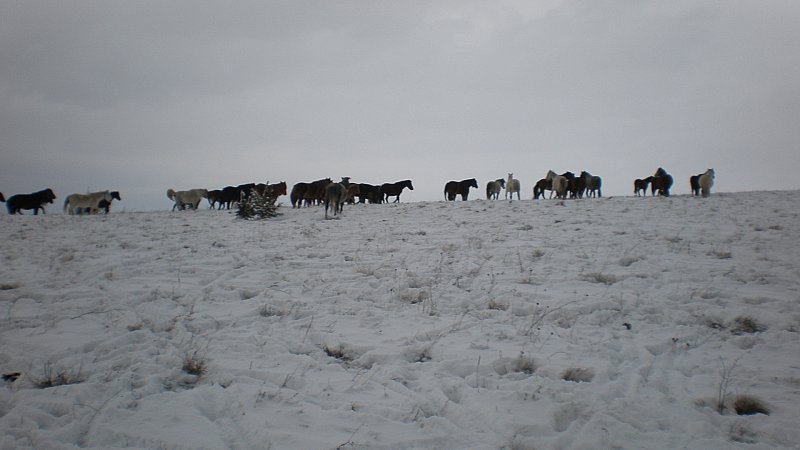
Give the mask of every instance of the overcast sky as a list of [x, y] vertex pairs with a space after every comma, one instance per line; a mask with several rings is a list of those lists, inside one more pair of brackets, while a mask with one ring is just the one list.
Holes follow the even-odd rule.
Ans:
[[377, 184], [412, 178], [416, 191], [403, 193], [402, 201], [441, 200], [444, 182], [475, 177], [481, 187], [470, 196], [484, 198], [485, 182], [514, 173], [529, 199], [533, 184], [548, 171], [585, 170], [603, 177], [605, 195], [632, 195], [632, 181], [663, 167], [676, 178], [675, 194], [688, 194], [688, 176], [715, 167], [718, 191], [798, 189], [800, 162], [800, 1], [462, 1], [107, 1], [63, 1], [1, 0], [0, 7], [0, 189], [6, 196], [53, 187], [61, 203], [68, 193], [108, 189], [121, 191], [125, 210], [169, 209], [166, 189], [213, 188], [250, 182], [294, 182], [349, 176], [353, 181]]

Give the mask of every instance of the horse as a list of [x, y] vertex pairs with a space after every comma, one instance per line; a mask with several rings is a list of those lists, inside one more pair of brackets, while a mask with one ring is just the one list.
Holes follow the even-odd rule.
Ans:
[[267, 183], [266, 187], [264, 192], [270, 197], [277, 199], [280, 195], [287, 195], [287, 183], [284, 181], [278, 183], [272, 184]]
[[582, 198], [586, 189], [586, 180], [582, 177], [574, 177], [572, 178], [566, 177], [568, 180], [568, 185], [567, 189], [570, 194], [570, 198]]
[[325, 196], [325, 189], [332, 181], [329, 177], [311, 182], [305, 192], [303, 199], [306, 206], [316, 205], [324, 202]]
[[43, 214], [45, 213], [45, 209], [43, 205], [46, 203], [53, 203], [53, 201], [56, 197], [52, 189], [48, 188], [31, 194], [19, 194], [13, 195], [7, 199], [6, 204], [9, 214], [21, 214], [21, 210], [25, 209], [29, 210], [33, 210], [34, 215], [38, 215], [38, 210], [41, 209]]
[[290, 199], [293, 208], [302, 206], [303, 201], [304, 197], [310, 183], [300, 182], [294, 185], [290, 195]]
[[6, 200], [1, 191], [0, 193], [0, 202], [6, 202]]
[[651, 183], [651, 192], [653, 196], [657, 191], [660, 196], [670, 197], [668, 196], [670, 195], [669, 190], [673, 183], [673, 177], [667, 173], [664, 169], [659, 167], [652, 178]]
[[207, 198], [209, 205], [209, 209], [221, 209], [223, 204], [222, 199], [222, 190], [218, 189], [213, 190], [209, 190], [208, 193]]
[[500, 190], [505, 188], [505, 179], [500, 178], [494, 181], [488, 182], [486, 186], [486, 192], [487, 200], [495, 200], [499, 199]]
[[581, 171], [580, 178], [584, 180], [585, 184], [586, 193], [587, 197], [602, 197], [601, 187], [602, 185], [602, 180], [600, 176], [594, 176], [586, 171]]
[[222, 209], [224, 205], [225, 209], [230, 209], [232, 204], [237, 202], [241, 200], [241, 191], [238, 187], [232, 186], [224, 186], [220, 191], [218, 199], [219, 204], [217, 209]]
[[383, 199], [383, 195], [381, 191], [381, 187], [365, 183], [360, 183], [356, 186], [358, 186], [359, 194], [359, 203], [364, 203], [368, 200], [370, 204], [378, 204], [382, 203]]
[[360, 197], [361, 193], [359, 184], [352, 183], [347, 186], [348, 194], [347, 193], [346, 203], [351, 204], [355, 204], [355, 197]]
[[654, 177], [650, 176], [644, 179], [636, 179], [634, 182], [634, 192], [636, 196], [640, 196], [640, 190], [641, 192], [641, 196], [646, 196], [647, 187], [651, 182]]
[[388, 202], [389, 196], [396, 196], [394, 203], [399, 203], [399, 198], [402, 191], [407, 186], [410, 190], [414, 190], [411, 180], [405, 180], [394, 183], [385, 183], [381, 185], [381, 191], [384, 196], [384, 201]]
[[167, 189], [167, 197], [175, 202], [172, 209], [174, 211], [176, 207], [183, 211], [188, 206], [192, 209], [196, 210], [202, 199], [208, 197], [208, 190], [206, 189], [197, 188], [184, 191], [175, 191], [172, 189]]
[[699, 174], [691, 176], [690, 177], [690, 186], [691, 192], [693, 196], [698, 196], [700, 195], [700, 191], [699, 178], [704, 174]]
[[569, 183], [569, 179], [562, 175], [556, 175], [552, 180], [552, 187], [557, 197], [555, 198], [566, 199], [566, 194], [568, 190]]
[[110, 204], [113, 199], [122, 200], [118, 191], [110, 191], [106, 190], [87, 194], [79, 194], [77, 193], [67, 196], [64, 202], [63, 209], [65, 213], [67, 212], [71, 215], [75, 214], [92, 213], [97, 213], [101, 207], [99, 205], [101, 201], [107, 202], [110, 210]]
[[341, 213], [348, 194], [347, 187], [341, 183], [334, 183], [332, 182], [325, 187], [324, 191], [325, 215], [325, 219], [329, 219], [328, 212], [329, 208], [333, 210], [333, 215], [335, 216]]
[[308, 206], [324, 201], [324, 188], [333, 181], [329, 178], [327, 178], [308, 183], [306, 182], [299, 182], [294, 185], [290, 195], [290, 198], [293, 208], [300, 207], [304, 204]]
[[706, 172], [699, 176], [698, 182], [701, 192], [702, 197], [708, 197], [710, 194], [710, 190], [714, 183], [715, 177], [715, 172], [713, 168], [706, 171]]
[[574, 173], [568, 171], [561, 175], [557, 175], [553, 170], [549, 170], [547, 174], [545, 179], [551, 181], [552, 185], [552, 191], [556, 193], [556, 198], [565, 199], [567, 194], [570, 181], [575, 179]]
[[445, 186], [444, 191], [445, 199], [449, 201], [455, 201], [457, 195], [461, 195], [463, 201], [467, 201], [470, 187], [478, 189], [478, 184], [476, 178], [468, 179], [460, 181], [449, 181]]
[[513, 179], [513, 173], [508, 173], [508, 178], [506, 184], [506, 199], [513, 200], [513, 194], [516, 193], [518, 197], [518, 200], [520, 200], [520, 184], [518, 179]]
[[540, 196], [543, 198], [545, 189], [551, 191], [551, 198], [553, 193], [552, 184], [552, 179], [548, 179], [540, 179], [535, 185], [533, 189], [533, 195], [534, 199], [538, 199]]

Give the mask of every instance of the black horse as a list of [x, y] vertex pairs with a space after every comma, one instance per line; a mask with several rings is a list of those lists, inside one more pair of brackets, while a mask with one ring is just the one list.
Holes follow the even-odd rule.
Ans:
[[694, 175], [690, 177], [690, 184], [691, 192], [693, 196], [699, 196], [700, 194], [700, 186], [699, 182], [700, 176], [704, 175], [702, 174], [697, 174], [699, 175]]
[[475, 178], [467, 179], [460, 181], [450, 181], [446, 183], [444, 190], [445, 199], [449, 201], [455, 201], [457, 195], [461, 195], [463, 201], [467, 201], [470, 187], [478, 189], [478, 184]]
[[634, 192], [636, 196], [640, 196], [640, 190], [641, 192], [641, 196], [646, 196], [647, 187], [652, 181], [653, 177], [651, 176], [643, 179], [636, 179], [634, 182]]
[[358, 183], [359, 195], [359, 203], [364, 203], [368, 200], [370, 204], [379, 204], [383, 202], [383, 194], [381, 191], [381, 186], [377, 186], [365, 183]]
[[19, 194], [11, 196], [7, 200], [7, 209], [10, 214], [21, 214], [21, 210], [25, 209], [34, 211], [34, 215], [38, 215], [38, 210], [41, 209], [43, 214], [45, 213], [45, 209], [43, 205], [48, 202], [52, 204], [56, 197], [52, 189], [47, 189], [30, 194]]
[[381, 192], [384, 197], [384, 201], [388, 202], [390, 196], [395, 196], [394, 204], [399, 202], [399, 197], [405, 187], [407, 187], [411, 190], [414, 190], [411, 180], [404, 180], [399, 182], [391, 183], [385, 183], [381, 185]]

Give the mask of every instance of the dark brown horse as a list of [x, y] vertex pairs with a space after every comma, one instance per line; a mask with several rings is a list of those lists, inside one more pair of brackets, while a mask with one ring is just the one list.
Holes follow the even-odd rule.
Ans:
[[13, 195], [7, 199], [7, 209], [10, 214], [21, 214], [22, 209], [33, 210], [35, 216], [38, 214], [39, 209], [41, 209], [43, 214], [45, 213], [44, 203], [52, 203], [56, 196], [50, 188], [30, 194], [21, 194]]
[[551, 199], [553, 194], [552, 183], [552, 179], [548, 179], [544, 178], [539, 180], [536, 184], [533, 189], [533, 195], [534, 199], [538, 199], [540, 196], [544, 199], [544, 191], [547, 190], [551, 191], [550, 195]]
[[693, 196], [699, 196], [700, 194], [700, 185], [699, 180], [701, 175], [704, 175], [702, 174], [697, 174], [699, 175], [694, 175], [690, 177], [690, 186], [691, 192]]
[[209, 204], [210, 209], [215, 209], [216, 205], [219, 204], [219, 208], [223, 207], [222, 206], [222, 190], [218, 189], [208, 191], [208, 195], [207, 199]]
[[383, 202], [383, 195], [381, 191], [381, 187], [365, 183], [358, 183], [359, 195], [359, 203], [364, 203], [368, 200], [370, 204], [379, 204]]
[[387, 203], [390, 196], [394, 196], [396, 197], [394, 201], [395, 203], [399, 203], [399, 197], [403, 189], [407, 187], [411, 190], [414, 190], [411, 180], [404, 180], [394, 183], [385, 183], [381, 185], [381, 191], [384, 197], [384, 199]]
[[649, 175], [649, 177], [642, 179], [636, 179], [634, 182], [634, 192], [636, 196], [640, 196], [640, 190], [641, 192], [641, 196], [646, 196], [646, 192], [648, 187], [652, 181], [653, 177]]
[[333, 181], [329, 178], [325, 178], [309, 183], [302, 182], [294, 184], [290, 197], [292, 207], [300, 207], [305, 203], [306, 206], [323, 202], [325, 193], [324, 188]]
[[264, 194], [272, 198], [278, 199], [276, 198], [282, 195], [287, 195], [287, 183], [284, 181], [278, 183], [272, 184], [267, 184], [264, 190]]
[[659, 167], [651, 181], [651, 192], [653, 196], [657, 192], [661, 196], [669, 197], [670, 193], [669, 190], [673, 183], [673, 177], [669, 174], [662, 168]]
[[219, 205], [218, 209], [221, 209], [223, 205], [228, 209], [230, 209], [232, 203], [235, 203], [241, 200], [242, 193], [239, 187], [231, 186], [225, 186], [221, 191], [219, 199]]
[[457, 195], [461, 195], [463, 201], [467, 201], [470, 187], [478, 189], [478, 184], [476, 178], [468, 179], [460, 181], [450, 181], [446, 183], [444, 190], [445, 199], [449, 201], [455, 201]]

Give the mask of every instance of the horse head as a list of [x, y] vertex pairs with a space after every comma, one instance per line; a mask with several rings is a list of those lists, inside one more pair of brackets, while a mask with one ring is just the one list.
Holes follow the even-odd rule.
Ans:
[[469, 180], [469, 186], [474, 188], [478, 188], [478, 184], [476, 179], [474, 178]]
[[111, 191], [110, 194], [112, 200], [115, 199], [121, 201], [121, 197], [119, 191]]

